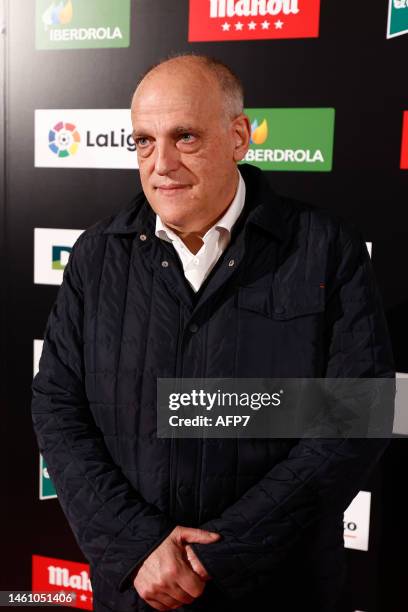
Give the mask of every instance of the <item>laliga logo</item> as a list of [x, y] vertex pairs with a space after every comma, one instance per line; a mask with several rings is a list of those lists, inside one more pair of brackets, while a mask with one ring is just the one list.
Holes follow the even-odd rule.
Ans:
[[407, 8], [408, 6], [408, 0], [394, 0], [394, 8], [396, 9]]
[[267, 121], [265, 118], [259, 126], [256, 118], [251, 124], [251, 137], [250, 144], [260, 145], [264, 144], [268, 137], [268, 126]]
[[80, 136], [75, 125], [70, 123], [58, 122], [49, 132], [48, 138], [50, 150], [56, 155], [61, 158], [67, 157], [76, 153], [78, 149], [80, 141]]
[[73, 11], [72, 0], [61, 0], [58, 4], [54, 2], [50, 5], [42, 15], [42, 19], [44, 26], [46, 30], [51, 26], [68, 24], [72, 19], [73, 15]]

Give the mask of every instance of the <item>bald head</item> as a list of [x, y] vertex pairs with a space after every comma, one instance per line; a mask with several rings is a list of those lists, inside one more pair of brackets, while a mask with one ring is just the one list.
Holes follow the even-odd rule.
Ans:
[[216, 97], [220, 103], [222, 112], [227, 120], [233, 119], [243, 112], [244, 98], [242, 85], [239, 79], [228, 66], [217, 60], [208, 56], [191, 54], [180, 54], [158, 62], [150, 67], [140, 78], [136, 86], [132, 101], [132, 111], [134, 106], [133, 102], [144, 86], [154, 78], [159, 76], [181, 80], [196, 86], [198, 95]]

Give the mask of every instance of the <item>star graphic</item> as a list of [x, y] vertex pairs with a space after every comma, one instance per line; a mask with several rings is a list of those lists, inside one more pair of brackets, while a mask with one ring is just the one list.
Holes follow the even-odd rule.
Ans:
[[261, 24], [263, 30], [265, 30], [269, 29], [270, 22], [266, 20]]
[[280, 20], [279, 20], [275, 22], [274, 21], [275, 28], [278, 29], [282, 29], [282, 28], [284, 24], [285, 23]]
[[80, 597], [81, 601], [86, 601], [87, 599], [86, 595], [82, 594]]
[[228, 22], [225, 22], [222, 26], [223, 31], [229, 31], [231, 26], [230, 25]]
[[256, 23], [253, 21], [251, 21], [248, 25], [249, 29], [251, 30], [255, 30], [256, 26]]
[[241, 22], [237, 22], [235, 25], [235, 29], [238, 31], [242, 31], [243, 27], [243, 24]]

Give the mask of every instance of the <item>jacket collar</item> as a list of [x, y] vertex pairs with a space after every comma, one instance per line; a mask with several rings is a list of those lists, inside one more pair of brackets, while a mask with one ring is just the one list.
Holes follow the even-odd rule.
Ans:
[[[244, 208], [241, 214], [246, 225], [252, 224], [270, 233], [279, 241], [283, 241], [287, 233], [287, 224], [285, 220], [285, 208], [283, 202], [270, 186], [262, 170], [248, 164], [241, 164], [240, 171], [246, 184], [246, 196]], [[139, 233], [154, 234], [156, 214], [151, 207], [142, 190], [132, 201], [128, 206], [115, 215], [104, 231], [104, 234], [126, 234]]]
[[247, 195], [244, 209], [247, 213], [246, 224], [252, 224], [273, 235], [277, 240], [282, 241], [287, 237], [288, 231], [285, 206], [282, 200], [275, 192], [269, 184], [266, 174], [258, 168], [249, 164], [244, 164], [239, 167], [245, 182], [247, 190]]
[[150, 211], [153, 217], [154, 215], [153, 211], [147, 201], [142, 190], [135, 197], [128, 206], [119, 211], [116, 215], [114, 215], [111, 221], [105, 229], [103, 233], [106, 234], [122, 234], [143, 233], [146, 228], [146, 223], [149, 219]]

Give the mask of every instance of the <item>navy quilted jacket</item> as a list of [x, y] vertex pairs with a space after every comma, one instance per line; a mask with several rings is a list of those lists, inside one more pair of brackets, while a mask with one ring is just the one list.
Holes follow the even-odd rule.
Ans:
[[325, 612], [335, 611], [344, 578], [343, 512], [365, 482], [367, 475], [386, 447], [387, 440], [291, 439], [158, 439], [156, 435], [156, 377], [394, 377], [394, 368], [385, 320], [367, 249], [359, 233], [331, 214], [274, 194], [261, 170], [244, 164], [241, 169], [247, 188], [246, 204], [233, 230], [232, 241], [197, 294], [190, 288], [172, 245], [154, 236], [155, 215], [142, 193], [123, 211], [92, 226], [80, 236], [73, 248], [56, 301], [48, 319], [39, 371], [33, 382], [32, 412], [35, 431], [62, 507], [82, 551], [90, 563], [96, 610], [130, 611], [151, 609], [137, 594], [129, 578], [133, 569], [151, 553], [176, 525], [199, 526], [220, 533], [223, 539], [211, 544], [192, 544], [211, 577], [202, 596], [184, 610], [310, 610]]

